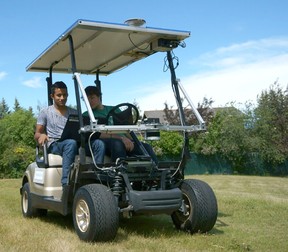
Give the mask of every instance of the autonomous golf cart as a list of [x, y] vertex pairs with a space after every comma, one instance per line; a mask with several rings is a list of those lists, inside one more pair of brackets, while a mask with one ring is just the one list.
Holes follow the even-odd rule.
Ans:
[[[48, 105], [53, 104], [49, 96], [53, 73], [64, 73], [71, 74], [73, 78], [78, 115], [72, 118], [68, 118], [64, 131], [70, 133], [72, 138], [77, 138], [79, 145], [79, 151], [69, 175], [69, 189], [63, 192], [61, 183], [62, 167], [62, 157], [48, 152], [46, 146], [36, 147], [36, 161], [30, 164], [24, 173], [20, 190], [22, 211], [24, 217], [46, 216], [48, 210], [56, 211], [64, 215], [72, 214], [74, 226], [79, 238], [85, 241], [110, 241], [114, 239], [117, 233], [120, 217], [129, 218], [139, 215], [150, 215], [165, 214], [170, 215], [176, 228], [190, 233], [210, 231], [214, 227], [217, 217], [217, 201], [213, 191], [208, 184], [200, 180], [184, 178], [184, 171], [186, 163], [189, 158], [188, 134], [194, 131], [205, 130], [205, 124], [201, 116], [193, 105], [185, 90], [176, 77], [172, 56], [172, 50], [184, 45], [184, 40], [190, 36], [190, 32], [167, 29], [152, 28], [143, 26], [143, 20], [133, 19], [123, 24], [78, 20], [28, 66], [26, 71], [47, 72]], [[172, 90], [175, 96], [181, 121], [180, 125], [161, 124], [152, 120], [140, 121], [137, 107], [129, 103], [119, 104], [112, 109], [104, 122], [95, 118], [84, 90], [81, 75], [95, 75], [95, 85], [101, 90], [100, 76], [106, 76], [156, 53], [161, 53], [166, 57], [171, 75]], [[117, 134], [129, 134], [134, 143], [141, 151], [142, 155], [132, 156], [112, 162], [107, 156], [104, 164], [96, 164], [92, 157], [85, 153], [85, 145], [90, 143], [92, 137], [99, 137], [101, 132]], [[158, 139], [161, 131], [181, 131], [184, 139], [183, 149], [180, 160], [155, 163], [149, 155], [138, 138], [139, 132], [148, 139]], [[187, 100], [199, 123], [195, 125], [187, 125], [184, 110], [182, 105], [183, 97]], [[82, 116], [84, 102], [89, 117], [88, 121]]]

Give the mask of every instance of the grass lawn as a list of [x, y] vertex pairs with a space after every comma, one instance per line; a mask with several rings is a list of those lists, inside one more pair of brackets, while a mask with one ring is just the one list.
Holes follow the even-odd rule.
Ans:
[[207, 182], [213, 189], [217, 197], [219, 211], [216, 225], [209, 233], [192, 235], [175, 230], [170, 217], [165, 215], [148, 217], [144, 216], [121, 220], [119, 229], [115, 241], [108, 243], [87, 243], [80, 241], [74, 229], [71, 215], [64, 217], [54, 212], [49, 212], [47, 217], [31, 219], [26, 219], [22, 217], [19, 191], [21, 180], [0, 180], [0, 251], [19, 251], [23, 252], [30, 251], [59, 251], [63, 252], [96, 251], [196, 251], [287, 251], [288, 245], [288, 178], [245, 176], [211, 175], [189, 176], [189, 178], [196, 178]]

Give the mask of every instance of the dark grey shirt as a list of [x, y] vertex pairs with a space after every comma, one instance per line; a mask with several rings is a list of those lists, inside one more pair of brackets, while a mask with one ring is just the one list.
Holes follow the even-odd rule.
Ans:
[[54, 105], [52, 105], [41, 110], [37, 119], [37, 124], [42, 125], [45, 127], [46, 133], [49, 139], [48, 143], [48, 147], [52, 142], [56, 141], [61, 138], [62, 133], [68, 118], [70, 114], [77, 114], [77, 110], [67, 107], [67, 110], [65, 115], [64, 116], [59, 113], [55, 108]]

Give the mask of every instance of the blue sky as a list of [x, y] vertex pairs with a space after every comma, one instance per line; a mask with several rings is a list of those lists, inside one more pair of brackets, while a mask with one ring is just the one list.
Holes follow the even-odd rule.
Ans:
[[[25, 108], [31, 107], [36, 110], [37, 105], [43, 106], [47, 105], [45, 73], [26, 72], [26, 67], [33, 60], [63, 32], [78, 19], [85, 19], [117, 23], [121, 23], [130, 18], [145, 18], [147, 26], [180, 30], [191, 31], [191, 37], [185, 40], [186, 48], [178, 48], [173, 51], [180, 61], [176, 74], [195, 105], [205, 97], [215, 100], [214, 106], [222, 106], [230, 102], [243, 103], [250, 101], [255, 102], [261, 91], [267, 90], [272, 83], [278, 81], [284, 89], [288, 83], [288, 31], [287, 27], [288, 19], [288, 0], [241, 0], [237, 1], [225, 0], [185, 0], [179, 1], [149, 0], [145, 1], [115, 0], [96, 1], [54, 0], [47, 1], [31, 0], [2, 0], [0, 6], [1, 10], [0, 23], [0, 99], [4, 98], [12, 110], [15, 98], [19, 100], [21, 106]], [[166, 54], [158, 54], [150, 57], [110, 76], [101, 78], [103, 91], [103, 100], [105, 104], [114, 105], [123, 102], [137, 102], [142, 110], [163, 109], [165, 101], [171, 106], [175, 104], [171, 89], [169, 72], [163, 72], [164, 58]], [[74, 90], [71, 76], [62, 75], [54, 75], [54, 80], [65, 80], [70, 90], [70, 94]], [[85, 77], [83, 81], [85, 86], [93, 83], [94, 79]], [[75, 104], [72, 94], [68, 103]]]

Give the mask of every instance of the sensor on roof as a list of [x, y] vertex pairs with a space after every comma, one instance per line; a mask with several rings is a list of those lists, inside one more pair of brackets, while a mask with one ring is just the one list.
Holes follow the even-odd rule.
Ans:
[[133, 19], [129, 19], [124, 22], [126, 24], [130, 26], [134, 26], [139, 27], [144, 25], [145, 23], [146, 25], [146, 21], [144, 19], [140, 19], [134, 18]]

